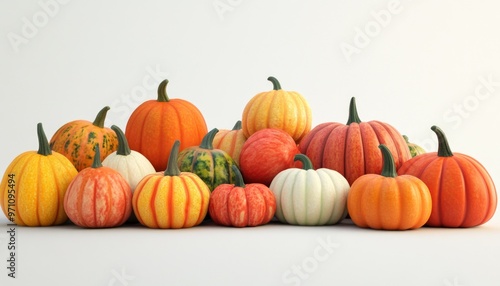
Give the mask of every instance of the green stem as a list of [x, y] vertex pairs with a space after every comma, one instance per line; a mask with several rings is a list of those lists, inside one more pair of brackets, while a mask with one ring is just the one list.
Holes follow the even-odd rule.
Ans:
[[312, 163], [308, 157], [306, 155], [302, 154], [296, 154], [294, 157], [294, 161], [298, 161], [302, 162], [303, 167], [301, 168], [305, 170], [313, 169], [313, 167]]
[[112, 125], [111, 128], [116, 133], [118, 140], [118, 146], [116, 154], [126, 156], [131, 154], [131, 150], [129, 146], [128, 142], [123, 132], [118, 126], [114, 125]]
[[232, 171], [234, 172], [235, 176], [235, 186], [245, 188], [246, 185], [245, 184], [241, 173], [239, 169], [234, 165], [232, 165]]
[[96, 144], [95, 149], [95, 153], [93, 163], [91, 167], [94, 168], [98, 168], [103, 166], [100, 157], [100, 151], [99, 144]]
[[160, 102], [169, 102], [169, 98], [166, 91], [166, 87], [168, 83], [168, 80], [166, 79], [159, 84], [158, 91], [157, 90], [158, 96], [157, 101]]
[[104, 108], [100, 110], [95, 119], [93, 123], [93, 125], [97, 126], [98, 127], [103, 128], [104, 126], [105, 121], [107, 112], [111, 109], [110, 108], [109, 106], [105, 106]]
[[406, 143], [410, 143], [409, 140], [409, 139], [406, 135], [402, 135]]
[[181, 141], [177, 140], [174, 143], [170, 153], [167, 168], [164, 172], [165, 177], [166, 176], [179, 176], [180, 174], [181, 173], [177, 163], [179, 150], [180, 142]]
[[232, 129], [233, 130], [238, 130], [242, 129], [242, 124], [241, 120], [238, 120]]
[[281, 86], [279, 82], [275, 77], [271, 76], [267, 78], [269, 79], [268, 80], [272, 82], [273, 84], [273, 89], [276, 90], [280, 90], [281, 88]]
[[386, 145], [382, 144], [381, 144], [377, 147], [382, 151], [383, 159], [383, 167], [381, 175], [385, 177], [390, 177], [394, 178], [397, 177], [397, 173], [393, 157], [389, 149]]
[[52, 150], [51, 149], [45, 133], [43, 129], [42, 123], [38, 123], [37, 126], [37, 134], [38, 138], [39, 148], [37, 153], [41, 155], [47, 156], [52, 154]]
[[213, 141], [215, 136], [219, 130], [216, 128], [214, 128], [204, 136], [201, 143], [199, 147], [204, 149], [213, 150]]
[[443, 131], [438, 127], [434, 125], [434, 126], [431, 127], [431, 130], [435, 132], [438, 138], [438, 150], [437, 155], [440, 157], [449, 157], [453, 156], [453, 154], [450, 148], [446, 137]]
[[361, 121], [358, 115], [355, 99], [355, 97], [352, 97], [350, 102], [349, 111], [349, 115], [348, 122], [345, 124], [348, 125], [352, 123], [361, 123]]

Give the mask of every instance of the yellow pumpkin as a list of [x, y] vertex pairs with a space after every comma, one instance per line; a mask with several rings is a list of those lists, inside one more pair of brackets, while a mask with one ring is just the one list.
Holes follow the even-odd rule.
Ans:
[[38, 151], [27, 151], [17, 156], [10, 164], [7, 168], [3, 176], [0, 186], [0, 204], [5, 215], [9, 220], [20, 226], [43, 226], [58, 225], [67, 221], [67, 216], [63, 205], [65, 193], [68, 186], [73, 179], [78, 173], [71, 161], [61, 154], [51, 150], [46, 136], [43, 130], [42, 124], [38, 123], [37, 128], [39, 147]]

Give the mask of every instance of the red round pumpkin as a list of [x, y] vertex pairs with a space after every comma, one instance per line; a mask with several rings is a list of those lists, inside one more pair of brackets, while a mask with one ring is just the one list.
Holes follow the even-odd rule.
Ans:
[[416, 176], [426, 183], [431, 193], [432, 199], [432, 213], [426, 225], [438, 227], [473, 227], [486, 223], [494, 215], [497, 204], [497, 195], [494, 183], [486, 169], [476, 159], [464, 154], [451, 151], [444, 132], [436, 125], [431, 128], [437, 135], [439, 144], [438, 151], [421, 154], [404, 163], [398, 171], [399, 174], [407, 174]]
[[410, 152], [402, 135], [390, 124], [375, 120], [367, 122], [362, 122], [358, 115], [354, 96], [350, 101], [349, 118], [346, 124], [334, 122], [330, 122], [319, 124], [309, 132], [299, 144], [300, 151], [310, 159], [315, 169], [324, 168], [335, 170], [342, 174], [348, 181], [350, 185], [360, 176], [366, 174], [379, 174], [382, 170], [382, 156], [378, 146], [383, 144], [389, 148], [395, 161], [396, 168], [399, 168], [403, 163], [411, 158]]
[[168, 80], [164, 80], [158, 87], [158, 96], [156, 100], [149, 100], [141, 104], [134, 110], [129, 119], [126, 126], [125, 134], [131, 149], [137, 151], [145, 156], [153, 165], [156, 171], [162, 171], [166, 169], [168, 160], [172, 146], [177, 139], [181, 141], [180, 151], [191, 146], [199, 145], [207, 131], [207, 126], [204, 117], [196, 106], [186, 100], [180, 99], [171, 99], [167, 96], [166, 89]]
[[216, 187], [211, 195], [209, 205], [209, 213], [212, 220], [217, 224], [221, 225], [238, 227], [255, 226], [266, 224], [271, 221], [275, 214], [276, 210], [276, 200], [271, 190], [265, 185], [257, 183], [245, 185], [242, 176], [237, 167], [233, 165], [232, 167], [233, 171], [236, 175], [236, 180], [235, 184], [222, 184]]

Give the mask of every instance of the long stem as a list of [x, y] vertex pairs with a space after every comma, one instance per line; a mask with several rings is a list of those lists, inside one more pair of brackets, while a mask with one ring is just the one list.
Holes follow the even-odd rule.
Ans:
[[37, 126], [37, 134], [39, 146], [38, 152], [37, 153], [41, 155], [47, 156], [52, 154], [52, 150], [51, 149], [45, 133], [43, 129], [42, 123], [38, 123]]
[[123, 132], [118, 126], [114, 125], [112, 125], [111, 128], [116, 133], [118, 140], [118, 148], [116, 154], [126, 156], [131, 154], [131, 150], [129, 146], [128, 142]]
[[166, 87], [169, 81], [166, 79], [159, 84], [158, 91], [157, 90], [158, 96], [157, 101], [160, 102], [168, 102], [169, 100], [169, 98], [166, 91]]
[[90, 167], [94, 168], [98, 168], [103, 166], [100, 157], [100, 151], [99, 144], [96, 144], [95, 149], [95, 153], [92, 166]]
[[313, 169], [313, 166], [311, 161], [306, 155], [302, 154], [296, 154], [294, 157], [294, 161], [301, 161], [303, 166], [302, 169], [306, 170]]
[[212, 150], [213, 148], [213, 141], [215, 136], [219, 130], [216, 128], [214, 128], [204, 136], [201, 143], [199, 147], [205, 149]]
[[394, 178], [397, 177], [397, 173], [393, 157], [389, 149], [386, 145], [382, 144], [378, 145], [379, 149], [381, 149], [383, 157], [383, 167], [381, 175], [386, 177], [390, 177]]
[[271, 76], [267, 78], [269, 79], [268, 80], [272, 82], [273, 84], [273, 89], [276, 90], [280, 90], [281, 88], [281, 86], [279, 82], [275, 77]]
[[167, 168], [164, 172], [165, 177], [166, 176], [179, 176], [180, 174], [181, 173], [177, 163], [179, 150], [180, 142], [181, 141], [177, 140], [174, 143], [170, 153]]
[[233, 130], [238, 130], [242, 129], [242, 124], [241, 120], [238, 120], [232, 129]]
[[453, 156], [453, 154], [449, 146], [448, 141], [443, 131], [438, 127], [434, 125], [434, 126], [431, 127], [431, 130], [435, 132], [438, 138], [438, 150], [437, 155], [440, 157], [449, 157]]
[[239, 169], [234, 165], [231, 166], [233, 173], [234, 171], [235, 177], [235, 186], [245, 188], [246, 185], [245, 184], [241, 173]]
[[103, 128], [104, 126], [106, 115], [110, 108], [109, 106], [105, 106], [104, 108], [100, 110], [95, 119], [92, 124], [98, 127]]
[[345, 124], [348, 125], [352, 123], [360, 123], [362, 122], [359, 117], [358, 114], [355, 99], [355, 97], [352, 97], [350, 101], [349, 111], [349, 115], [348, 122]]

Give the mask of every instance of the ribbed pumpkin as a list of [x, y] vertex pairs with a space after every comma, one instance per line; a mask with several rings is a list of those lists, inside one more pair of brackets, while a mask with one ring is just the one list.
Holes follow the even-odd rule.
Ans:
[[60, 127], [51, 138], [50, 143], [51, 149], [64, 155], [72, 162], [78, 171], [80, 171], [92, 165], [96, 145], [100, 145], [101, 161], [109, 154], [117, 150], [118, 140], [114, 131], [104, 126], [105, 118], [107, 113], [110, 108], [106, 105], [98, 114], [93, 122], [85, 120], [77, 120], [69, 122]]
[[67, 217], [63, 207], [63, 201], [66, 190], [71, 181], [77, 174], [77, 170], [67, 158], [57, 152], [51, 150], [46, 136], [43, 130], [42, 124], [38, 123], [37, 128], [39, 148], [38, 151], [27, 151], [17, 156], [8, 166], [3, 176], [0, 186], [0, 204], [6, 217], [14, 223], [21, 226], [45, 226], [58, 225], [67, 221]]
[[396, 168], [399, 168], [403, 163], [411, 158], [410, 152], [402, 135], [392, 126], [387, 123], [374, 120], [367, 122], [361, 122], [357, 112], [355, 100], [353, 96], [350, 101], [349, 116], [346, 124], [334, 122], [323, 123], [318, 125], [306, 135], [299, 145], [300, 151], [309, 157], [315, 169], [324, 168], [335, 170], [342, 174], [348, 181], [350, 185], [360, 176], [366, 174], [380, 174], [382, 167], [382, 155], [378, 148], [380, 144], [386, 145], [391, 152], [395, 160]]
[[141, 224], [150, 228], [175, 229], [192, 227], [200, 224], [204, 219], [207, 214], [210, 197], [210, 191], [208, 187], [196, 174], [189, 172], [180, 172], [177, 163], [177, 159], [180, 143], [179, 141], [175, 141], [169, 156], [168, 166], [164, 173], [157, 173], [146, 176], [137, 186], [133, 196], [133, 209], [136, 216]]
[[237, 121], [232, 130], [224, 129], [220, 129], [218, 133], [215, 136], [213, 142], [213, 146], [215, 149], [219, 149], [223, 150], [231, 156], [235, 162], [239, 165], [239, 159], [242, 147], [247, 139], [243, 133], [243, 131], [241, 128], [241, 121]]
[[347, 197], [350, 187], [347, 181], [341, 174], [336, 171], [324, 168], [313, 170], [311, 161], [304, 154], [297, 154], [294, 159], [302, 162], [303, 168], [289, 168], [279, 173], [273, 180], [270, 186], [271, 190], [275, 196], [277, 205], [276, 216], [280, 222], [295, 225], [330, 225], [338, 223], [346, 217], [347, 213]]
[[77, 226], [88, 228], [106, 228], [120, 226], [130, 217], [132, 208], [131, 207], [132, 192], [128, 183], [116, 170], [103, 166], [100, 160], [100, 149], [98, 144], [95, 149], [95, 154], [92, 165], [79, 172], [69, 185], [64, 200], [64, 208], [70, 220]]
[[426, 153], [425, 149], [418, 145], [409, 141], [409, 138], [405, 135], [403, 135], [403, 137], [410, 151], [412, 157], [414, 157], [418, 155]]
[[476, 159], [464, 154], [451, 151], [444, 132], [437, 126], [430, 127], [436, 134], [438, 138], [438, 151], [426, 153], [415, 157], [404, 163], [398, 171], [399, 174], [414, 175], [426, 183], [432, 196], [432, 213], [426, 225], [438, 227], [474, 227], [485, 223], [490, 220], [496, 211], [497, 201], [496, 189], [491, 177], [485, 168]]
[[171, 99], [167, 96], [166, 89], [169, 80], [163, 80], [158, 87], [158, 96], [156, 100], [149, 100], [144, 102], [135, 109], [129, 118], [126, 126], [125, 133], [129, 143], [130, 148], [137, 151], [145, 156], [153, 165], [156, 171], [161, 171], [165, 170], [170, 151], [175, 140], [180, 140], [181, 144], [180, 151], [191, 146], [199, 145], [203, 137], [207, 132], [207, 126], [204, 117], [196, 106], [185, 100], [175, 98]]
[[235, 184], [222, 184], [216, 187], [211, 194], [209, 206], [209, 213], [211, 218], [215, 223], [220, 225], [238, 227], [257, 226], [269, 223], [272, 219], [276, 211], [276, 201], [274, 195], [268, 187], [262, 184], [244, 184], [243, 178], [237, 167], [234, 164], [232, 167], [233, 171], [236, 175], [236, 180]]
[[223, 150], [213, 148], [213, 140], [219, 129], [214, 128], [204, 136], [200, 145], [188, 147], [179, 153], [178, 158], [178, 165], [181, 172], [191, 172], [199, 176], [209, 188], [212, 192], [219, 184], [233, 184], [235, 181], [235, 175], [232, 171], [232, 166], [236, 164], [232, 158]]
[[283, 130], [289, 134], [297, 143], [310, 131], [312, 122], [312, 113], [309, 104], [302, 95], [294, 91], [286, 91], [282, 89], [280, 84], [277, 79], [271, 76], [267, 79], [273, 83], [273, 90], [259, 93], [252, 98], [246, 105], [243, 112], [242, 121], [242, 128], [244, 134], [247, 138], [256, 132], [263, 129], [270, 128], [275, 128]]
[[360, 177], [353, 183], [349, 192], [347, 201], [349, 214], [353, 222], [359, 227], [388, 230], [403, 230], [421, 228], [427, 221], [431, 213], [432, 207], [431, 195], [427, 186], [423, 181], [414, 176], [408, 175], [397, 175], [393, 157], [389, 149], [384, 145], [379, 145], [383, 155], [383, 168], [381, 175], [375, 174], [367, 174]]

